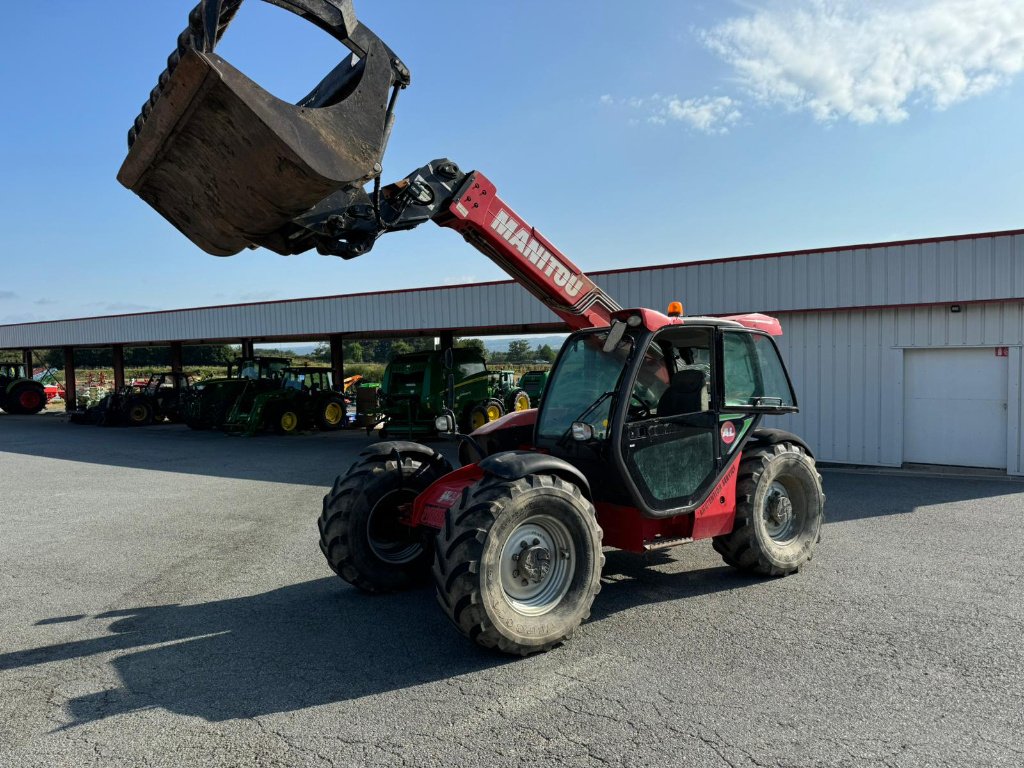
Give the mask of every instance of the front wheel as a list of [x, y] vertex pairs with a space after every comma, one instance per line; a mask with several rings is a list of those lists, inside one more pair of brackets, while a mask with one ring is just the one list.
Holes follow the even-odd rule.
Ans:
[[756, 448], [742, 458], [737, 483], [737, 502], [735, 526], [730, 534], [713, 538], [713, 546], [726, 563], [746, 572], [763, 576], [781, 576], [797, 572], [802, 565], [811, 560], [814, 548], [821, 536], [825, 498], [813, 458], [797, 445], [785, 442]]
[[602, 531], [597, 524], [593, 506], [573, 484], [552, 475], [531, 475], [513, 482], [487, 476], [465, 494], [460, 505], [447, 511], [445, 525], [436, 538], [433, 574], [439, 603], [460, 632], [481, 646], [521, 655], [547, 650], [569, 639], [577, 627], [590, 615], [591, 604], [600, 588], [600, 575], [604, 560], [601, 548]]
[[367, 592], [374, 593], [398, 591], [416, 586], [428, 580], [432, 551], [433, 530], [415, 529], [403, 524], [401, 519], [417, 495], [433, 482], [453, 469], [447, 460], [426, 446], [418, 446], [419, 451], [410, 451], [405, 443], [402, 452], [381, 450], [387, 446], [378, 444], [361, 456], [344, 475], [338, 477], [331, 491], [324, 497], [322, 513], [319, 520], [320, 547], [331, 569], [342, 579]]
[[339, 397], [331, 397], [322, 404], [317, 415], [317, 423], [320, 429], [326, 431], [331, 431], [339, 429], [343, 426], [346, 416], [346, 409], [344, 400]]

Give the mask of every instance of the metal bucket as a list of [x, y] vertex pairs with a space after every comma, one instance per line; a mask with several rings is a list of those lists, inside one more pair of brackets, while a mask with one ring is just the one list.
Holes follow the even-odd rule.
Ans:
[[193, 242], [208, 253], [224, 256], [261, 245], [281, 253], [296, 253], [288, 238], [296, 229], [291, 221], [337, 190], [349, 185], [361, 185], [379, 172], [397, 90], [409, 83], [406, 68], [372, 32], [356, 23], [349, 0], [265, 0], [302, 15], [333, 35], [354, 51], [308, 95], [296, 105], [277, 99], [212, 51], [240, 4], [240, 0], [206, 0], [194, 9], [166, 70], [129, 134], [129, 151], [117, 179], [145, 200]]

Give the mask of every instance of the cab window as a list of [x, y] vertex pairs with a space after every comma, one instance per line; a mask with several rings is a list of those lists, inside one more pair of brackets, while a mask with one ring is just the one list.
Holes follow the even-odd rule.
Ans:
[[724, 392], [726, 407], [781, 408], [792, 409], [797, 405], [777, 349], [770, 337], [762, 334], [739, 331], [726, 331], [723, 335]]

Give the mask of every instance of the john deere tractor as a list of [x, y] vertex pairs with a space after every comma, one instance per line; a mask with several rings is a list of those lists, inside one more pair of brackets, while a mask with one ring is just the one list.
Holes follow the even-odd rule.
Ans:
[[193, 388], [194, 376], [170, 371], [152, 374], [147, 382], [140, 384], [132, 384], [119, 388], [105, 396], [94, 406], [74, 411], [70, 414], [70, 421], [77, 424], [142, 426], [169, 421], [176, 422], [181, 420], [181, 402]]
[[257, 356], [249, 358], [240, 358], [229, 364], [226, 377], [198, 382], [183, 400], [181, 411], [183, 419], [190, 428], [200, 430], [223, 427], [237, 398], [244, 393], [257, 394], [279, 388], [285, 371], [291, 361], [287, 358]]
[[331, 368], [303, 366], [286, 368], [276, 388], [262, 391], [249, 386], [235, 400], [224, 426], [225, 431], [253, 435], [268, 428], [280, 434], [292, 434], [315, 426], [328, 432], [339, 429], [347, 424], [347, 402], [343, 395], [333, 389]]
[[24, 365], [20, 363], [0, 363], [0, 409], [12, 415], [21, 415], [36, 414], [44, 409], [47, 401], [44, 388], [42, 384], [28, 377]]
[[[385, 424], [381, 431], [382, 439], [389, 435], [408, 436], [436, 434], [435, 420], [446, 408], [447, 375], [441, 351], [424, 351], [397, 356], [385, 369], [380, 392], [380, 402]], [[528, 395], [516, 385], [513, 371], [489, 371], [482, 356], [471, 348], [454, 348], [452, 352], [452, 375], [454, 379], [453, 409], [465, 429], [475, 429], [511, 411], [522, 411], [531, 407]]]

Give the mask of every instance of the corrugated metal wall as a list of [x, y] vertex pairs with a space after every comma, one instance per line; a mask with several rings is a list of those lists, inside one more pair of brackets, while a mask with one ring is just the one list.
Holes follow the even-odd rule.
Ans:
[[[721, 314], [752, 311], [779, 312], [818, 309], [1024, 298], [1024, 233], [993, 236], [969, 236], [948, 240], [761, 257], [593, 274], [597, 282], [623, 306], [666, 307], [669, 301], [682, 300], [689, 314]], [[32, 324], [0, 326], [0, 348], [226, 339], [245, 337], [315, 337], [335, 333], [365, 334], [448, 329], [466, 333], [557, 324], [559, 319], [515, 283], [496, 284], [350, 296]]]
[[1024, 404], [1021, 400], [1021, 347], [1024, 343], [1024, 301], [965, 305], [960, 313], [952, 313], [948, 306], [796, 313], [779, 315], [785, 332], [779, 341], [797, 392], [801, 413], [768, 421], [803, 436], [821, 461], [898, 467], [903, 461], [903, 350], [910, 348], [973, 347], [1009, 347], [1010, 381], [1008, 471], [1012, 474], [1024, 474], [1024, 447], [1022, 443]]

